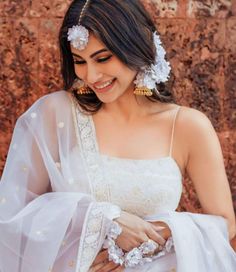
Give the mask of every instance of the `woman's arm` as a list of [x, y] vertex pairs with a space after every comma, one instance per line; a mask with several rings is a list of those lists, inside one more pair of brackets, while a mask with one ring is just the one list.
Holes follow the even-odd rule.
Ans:
[[202, 207], [205, 213], [208, 214], [218, 215], [223, 217], [228, 221], [229, 238], [232, 239], [235, 234], [235, 217], [232, 202], [231, 194], [225, 170], [222, 152], [218, 137], [209, 119], [202, 113], [196, 110], [184, 107], [180, 111], [176, 129], [179, 138], [185, 139], [186, 146], [185, 150], [188, 150], [186, 166], [186, 170], [194, 185]]

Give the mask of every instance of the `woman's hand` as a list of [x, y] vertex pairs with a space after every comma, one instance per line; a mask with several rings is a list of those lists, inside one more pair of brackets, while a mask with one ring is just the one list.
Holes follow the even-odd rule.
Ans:
[[119, 247], [128, 252], [134, 248], [139, 246], [144, 242], [148, 241], [148, 239], [151, 239], [159, 244], [163, 245], [165, 244], [165, 240], [158, 232], [158, 231], [163, 230], [164, 227], [159, 224], [154, 224], [150, 222], [148, 222], [132, 214], [122, 211], [120, 217], [114, 220], [122, 227], [122, 232], [118, 237], [116, 241], [116, 243]]
[[[150, 222], [153, 226], [159, 228], [159, 230], [158, 231], [161, 236], [166, 240], [171, 236], [171, 231], [167, 224], [163, 222], [159, 221], [155, 221], [157, 222]], [[161, 231], [160, 227], [164, 227], [163, 228]]]
[[124, 267], [121, 266], [116, 264], [111, 261], [108, 260], [108, 254], [107, 250], [103, 250], [99, 252], [95, 260], [89, 270], [89, 272], [111, 272], [109, 271], [116, 272], [120, 272], [124, 271]]
[[[138, 247], [142, 243], [150, 239], [155, 241], [164, 246], [165, 241], [171, 236], [171, 232], [167, 224], [163, 222], [147, 222], [136, 216], [126, 212], [122, 212], [120, 217], [116, 221], [121, 225], [122, 229], [122, 233], [118, 237], [116, 241], [117, 245], [121, 247], [124, 251], [129, 251], [135, 247]], [[100, 251], [95, 260], [90, 268], [89, 272], [120, 272], [124, 271], [124, 267], [116, 264], [108, 260], [108, 254], [107, 250]]]

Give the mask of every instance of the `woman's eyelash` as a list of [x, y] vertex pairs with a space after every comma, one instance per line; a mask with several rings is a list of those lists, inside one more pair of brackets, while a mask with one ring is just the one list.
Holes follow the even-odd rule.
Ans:
[[111, 54], [110, 56], [103, 58], [98, 59], [97, 61], [100, 62], [104, 62], [108, 60], [113, 56]]
[[74, 64], [84, 64], [85, 62], [86, 61], [82, 61], [74, 60]]
[[[97, 58], [97, 62], [102, 63], [100, 62], [104, 62], [108, 60], [113, 56], [111, 54], [110, 56], [98, 59]], [[74, 64], [83, 64], [86, 62], [84, 61], [74, 60]]]

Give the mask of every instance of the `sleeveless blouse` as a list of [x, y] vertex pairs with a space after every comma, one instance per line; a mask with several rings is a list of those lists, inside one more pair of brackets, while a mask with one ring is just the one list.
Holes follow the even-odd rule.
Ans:
[[114, 157], [101, 154], [99, 151], [96, 135], [95, 127], [92, 116], [84, 114], [75, 104], [73, 106], [75, 126], [78, 142], [84, 161], [83, 167], [81, 167], [77, 177], [78, 180], [87, 175], [89, 180], [90, 193], [93, 195], [96, 201], [106, 201], [117, 205], [123, 210], [141, 217], [146, 217], [154, 215], [158, 213], [173, 211], [178, 207], [182, 191], [182, 177], [180, 169], [176, 162], [172, 156], [172, 149], [176, 117], [180, 107], [179, 105], [175, 111], [172, 127], [169, 155], [156, 159], [130, 159]]

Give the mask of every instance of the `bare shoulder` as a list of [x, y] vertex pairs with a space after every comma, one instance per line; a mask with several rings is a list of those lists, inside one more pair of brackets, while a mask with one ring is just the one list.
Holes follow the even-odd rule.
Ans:
[[181, 134], [187, 138], [190, 143], [200, 144], [202, 140], [209, 140], [216, 137], [216, 133], [214, 128], [210, 120], [207, 116], [207, 115], [200, 111], [195, 109], [183, 106], [182, 106], [180, 110], [178, 120], [178, 124], [182, 133]]
[[160, 110], [159, 112], [165, 116], [169, 119], [172, 119], [177, 109], [179, 109], [176, 120], [175, 127], [176, 127], [175, 132], [176, 136], [178, 139], [179, 143], [184, 144], [190, 143], [190, 144], [194, 143], [198, 143], [202, 139], [216, 134], [215, 130], [210, 120], [206, 114], [196, 109], [185, 106], [180, 106], [176, 104], [172, 103], [168, 103], [164, 104], [160, 104], [159, 108]]
[[219, 140], [215, 130], [210, 120], [207, 115], [200, 111], [189, 107], [181, 106], [179, 114], [177, 124], [178, 130], [177, 128], [177, 133], [179, 137], [181, 142], [185, 147], [188, 155], [193, 154], [195, 155], [199, 153], [206, 154], [207, 150], [210, 150], [210, 146], [213, 150], [219, 147]]
[[179, 117], [179, 121], [185, 128], [188, 127], [193, 129], [196, 130], [206, 128], [204, 129], [210, 128], [208, 129], [212, 128], [212, 124], [210, 120], [207, 116], [207, 115], [200, 111], [193, 108], [188, 107], [184, 106], [181, 106], [180, 111]]
[[185, 106], [180, 106], [176, 104], [170, 103], [166, 103], [168, 104], [162, 104], [160, 108], [160, 112], [163, 113], [169, 113], [172, 117], [174, 112], [179, 108], [179, 110], [177, 118], [177, 124], [176, 124], [181, 130], [186, 132], [187, 134], [192, 133], [192, 134], [197, 131], [202, 131], [204, 128], [204, 131], [212, 130], [213, 128], [212, 124], [210, 120], [207, 116], [207, 115], [200, 111], [196, 109]]
[[[220, 150], [219, 140], [210, 120], [205, 114], [198, 110], [184, 106], [180, 106], [178, 114], [176, 120], [175, 126], [174, 147], [174, 151], [173, 155], [178, 163], [183, 173], [187, 172], [190, 173], [190, 168], [197, 164], [200, 168], [202, 162], [212, 161], [212, 156], [216, 154], [215, 150]], [[172, 105], [172, 109], [169, 110], [176, 110], [178, 106], [173, 104]]]

